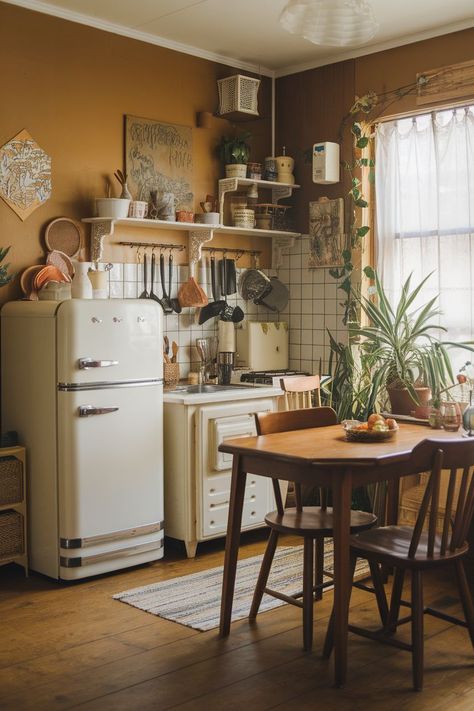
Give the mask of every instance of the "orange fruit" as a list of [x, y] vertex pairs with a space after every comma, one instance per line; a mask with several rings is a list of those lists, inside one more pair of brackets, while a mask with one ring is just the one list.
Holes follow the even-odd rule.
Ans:
[[376, 423], [380, 423], [385, 424], [385, 420], [380, 414], [374, 413], [369, 416], [367, 423], [369, 429], [373, 428], [373, 427]]

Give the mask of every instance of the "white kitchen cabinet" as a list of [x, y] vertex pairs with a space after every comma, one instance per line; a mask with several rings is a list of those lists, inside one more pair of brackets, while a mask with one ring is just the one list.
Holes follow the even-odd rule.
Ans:
[[[232, 461], [230, 456], [217, 451], [223, 439], [255, 434], [254, 413], [258, 411], [271, 411], [277, 409], [278, 395], [282, 392], [277, 388], [262, 388], [251, 389], [225, 393], [228, 399], [215, 401], [201, 397], [183, 395], [179, 397], [165, 393], [164, 414], [164, 484], [166, 535], [184, 542], [188, 557], [195, 557], [198, 542], [226, 536], [229, 505]], [[264, 526], [264, 516], [275, 506], [271, 479], [248, 474], [242, 521], [242, 530], [249, 530]]]

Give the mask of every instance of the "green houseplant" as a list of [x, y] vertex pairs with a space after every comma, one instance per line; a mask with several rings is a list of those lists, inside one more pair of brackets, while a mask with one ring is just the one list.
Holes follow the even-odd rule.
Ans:
[[247, 174], [247, 165], [250, 154], [250, 146], [248, 142], [251, 138], [251, 134], [246, 132], [233, 136], [223, 136], [219, 145], [219, 151], [222, 163], [225, 167], [226, 177], [230, 177], [245, 178]]
[[10, 246], [5, 248], [0, 248], [0, 287], [9, 284], [15, 275], [8, 274], [9, 264], [3, 265], [5, 264], [1, 264], [8, 254], [10, 249]]
[[359, 347], [367, 360], [371, 372], [375, 373], [379, 386], [386, 389], [394, 412], [398, 414], [409, 414], [418, 405], [427, 405], [432, 395], [446, 389], [455, 380], [447, 350], [453, 347], [474, 351], [474, 342], [456, 343], [442, 340], [439, 334], [447, 329], [438, 325], [437, 318], [441, 313], [436, 305], [438, 295], [420, 306], [416, 306], [417, 298], [430, 275], [425, 278], [415, 287], [411, 287], [411, 276], [404, 282], [398, 304], [392, 307], [377, 274], [370, 268], [365, 268], [366, 275], [375, 281], [374, 293], [375, 299], [356, 296], [358, 303], [370, 324], [366, 326], [355, 326], [351, 332], [360, 340]]

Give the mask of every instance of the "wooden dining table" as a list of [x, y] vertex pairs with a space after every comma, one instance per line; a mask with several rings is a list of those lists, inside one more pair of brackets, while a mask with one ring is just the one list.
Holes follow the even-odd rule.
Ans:
[[410, 455], [415, 446], [425, 439], [440, 440], [460, 439], [462, 433], [428, 429], [427, 425], [401, 424], [393, 439], [382, 442], [347, 442], [341, 425], [230, 439], [226, 440], [219, 446], [219, 451], [233, 455], [232, 479], [224, 567], [220, 621], [220, 636], [229, 636], [240, 538], [240, 532], [247, 473], [278, 479], [330, 488], [332, 492], [334, 552], [334, 679], [336, 686], [341, 687], [346, 679], [349, 593], [351, 584], [349, 543], [350, 529], [350, 514], [353, 489], [368, 484], [387, 481], [389, 490], [387, 524], [397, 523], [399, 478], [410, 474]]

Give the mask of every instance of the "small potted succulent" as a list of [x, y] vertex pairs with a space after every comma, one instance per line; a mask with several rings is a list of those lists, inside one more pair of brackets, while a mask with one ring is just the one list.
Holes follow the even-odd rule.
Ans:
[[251, 138], [251, 134], [247, 132], [234, 136], [223, 136], [219, 148], [221, 160], [225, 167], [225, 174], [227, 178], [246, 178], [247, 174], [247, 165], [250, 155], [250, 146], [248, 142]]

